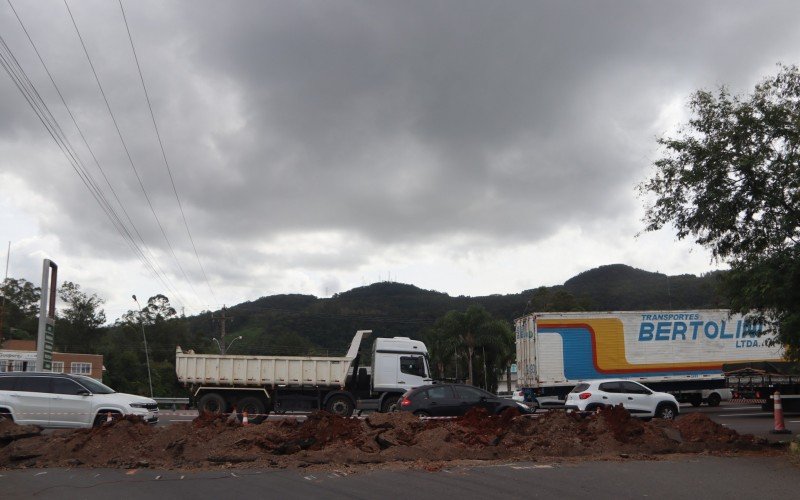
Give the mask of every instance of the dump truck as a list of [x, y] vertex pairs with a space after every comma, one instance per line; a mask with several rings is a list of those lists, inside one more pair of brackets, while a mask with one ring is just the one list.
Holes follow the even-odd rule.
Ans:
[[515, 320], [518, 373], [518, 387], [537, 396], [556, 396], [561, 400], [577, 383], [604, 378], [626, 378], [640, 382], [654, 390], [674, 394], [679, 401], [698, 406], [704, 402], [714, 407], [731, 396], [722, 367], [723, 363], [780, 360], [783, 356], [783, 349], [774, 343], [775, 335], [763, 332], [763, 325], [750, 323], [743, 315], [732, 314], [727, 310], [711, 310], [602, 312], [546, 312], [527, 315]]
[[178, 380], [188, 389], [200, 412], [220, 413], [247, 412], [250, 423], [260, 423], [272, 412], [324, 410], [340, 416], [351, 416], [357, 407], [373, 409], [384, 412], [392, 410], [402, 394], [411, 388], [431, 383], [427, 348], [423, 342], [405, 337], [376, 338], [372, 346], [370, 367], [362, 366], [359, 351], [362, 340], [371, 334], [372, 330], [360, 330], [355, 333], [345, 357], [219, 355], [184, 352], [179, 345], [176, 350], [176, 372]]

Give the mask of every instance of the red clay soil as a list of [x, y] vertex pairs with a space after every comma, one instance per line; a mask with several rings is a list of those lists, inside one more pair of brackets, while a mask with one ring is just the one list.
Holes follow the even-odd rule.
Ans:
[[586, 417], [554, 410], [531, 418], [512, 411], [496, 416], [476, 409], [454, 420], [422, 420], [406, 412], [370, 415], [365, 419], [337, 417], [324, 412], [312, 413], [303, 423], [291, 418], [244, 426], [218, 416], [204, 415], [189, 423], [177, 423], [164, 427], [153, 427], [131, 418], [114, 421], [97, 428], [40, 434], [39, 428], [0, 421], [0, 468], [79, 466], [135, 468], [142, 467], [198, 469], [235, 465], [239, 467], [354, 467], [360, 464], [403, 464], [433, 471], [452, 460], [532, 460], [563, 457], [612, 458], [673, 453], [720, 452], [767, 449], [764, 443], [750, 436], [742, 436], [713, 422], [698, 412], [673, 422], [658, 421], [646, 422], [631, 418], [622, 408], [611, 408]]

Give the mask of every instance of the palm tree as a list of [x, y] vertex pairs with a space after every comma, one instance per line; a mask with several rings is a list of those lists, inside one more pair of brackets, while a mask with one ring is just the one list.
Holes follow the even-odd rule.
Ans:
[[513, 334], [509, 325], [505, 321], [495, 319], [481, 306], [471, 306], [465, 312], [451, 311], [438, 320], [433, 330], [437, 332], [436, 341], [447, 347], [446, 349], [441, 348], [441, 354], [436, 358], [440, 361], [449, 359], [454, 349], [460, 348], [465, 351], [468, 368], [467, 383], [473, 385], [475, 372], [474, 365], [475, 354], [479, 349], [486, 360], [491, 359], [492, 363], [487, 361], [487, 372], [490, 367], [495, 371], [495, 362], [499, 361], [497, 354], [509, 350], [509, 345], [513, 345]]

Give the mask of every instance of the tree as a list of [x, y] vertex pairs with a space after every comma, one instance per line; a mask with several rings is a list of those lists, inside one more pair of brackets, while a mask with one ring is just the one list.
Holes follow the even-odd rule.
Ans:
[[105, 312], [100, 308], [105, 301], [94, 293], [90, 295], [80, 290], [80, 285], [67, 281], [58, 288], [58, 296], [67, 306], [60, 311], [54, 339], [57, 347], [67, 352], [92, 352], [92, 341], [97, 339], [100, 327], [106, 322]]
[[797, 66], [780, 66], [777, 75], [764, 79], [748, 96], [732, 96], [724, 86], [714, 93], [702, 90], [693, 94], [688, 105], [693, 115], [675, 137], [662, 137], [658, 142], [665, 152], [655, 163], [656, 173], [639, 186], [642, 195], [655, 195], [655, 201], [647, 207], [645, 216], [646, 230], [653, 231], [670, 224], [675, 227], [679, 238], [691, 237], [711, 251], [714, 258], [729, 263], [732, 270], [723, 281], [731, 307], [737, 312], [753, 313], [755, 319], [777, 329], [789, 355], [796, 359], [800, 353], [800, 256], [800, 75]]
[[34, 338], [38, 328], [38, 318], [41, 289], [24, 279], [7, 278], [0, 288], [1, 302], [3, 303], [2, 332], [2, 337], [6, 339], [10, 338], [11, 329], [15, 331], [15, 337], [19, 336], [18, 330], [26, 332], [30, 338]]
[[[487, 385], [496, 387], [497, 373], [505, 370], [507, 365], [495, 366], [499, 362], [508, 362], [507, 353], [514, 341], [514, 335], [510, 325], [506, 321], [495, 319], [481, 306], [471, 306], [465, 312], [451, 311], [437, 321], [434, 327], [426, 335], [426, 339], [435, 340], [432, 357], [434, 363], [442, 372], [449, 361], [451, 352], [456, 353], [460, 350], [467, 362], [467, 383], [472, 385], [477, 371], [484, 374]], [[474, 368], [475, 354], [480, 354], [480, 359], [484, 362], [478, 371]]]
[[574, 311], [580, 311], [587, 310], [590, 301], [586, 298], [579, 300], [570, 292], [562, 288], [549, 289], [542, 286], [535, 290], [526, 306], [526, 310], [534, 312], [551, 312]]

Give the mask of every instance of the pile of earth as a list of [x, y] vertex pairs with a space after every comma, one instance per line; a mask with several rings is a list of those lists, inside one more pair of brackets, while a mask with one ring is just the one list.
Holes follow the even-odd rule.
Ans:
[[192, 421], [156, 428], [131, 418], [116, 420], [93, 429], [65, 430], [44, 434], [36, 427], [16, 425], [7, 420], [0, 422], [0, 467], [140, 467], [197, 469], [234, 464], [238, 467], [281, 468], [317, 465], [344, 467], [368, 464], [406, 463], [413, 467], [434, 467], [438, 463], [456, 460], [532, 460], [561, 457], [638, 457], [672, 453], [722, 452], [766, 449], [765, 442], [748, 435], [739, 435], [698, 413], [684, 417], [675, 422], [659, 421], [644, 422], [633, 418], [620, 406], [588, 416], [553, 411], [530, 418], [512, 410], [496, 417], [477, 409], [460, 418], [449, 420], [423, 420], [404, 412], [370, 415], [364, 419], [339, 417], [323, 412], [312, 413], [304, 422], [293, 419], [271, 420], [259, 425], [242, 425], [219, 416], [203, 415]]

